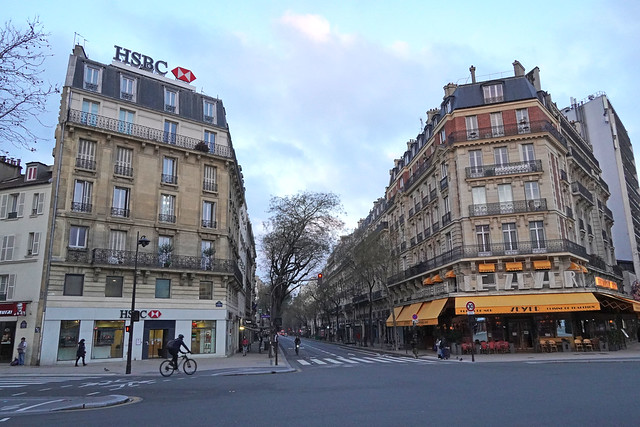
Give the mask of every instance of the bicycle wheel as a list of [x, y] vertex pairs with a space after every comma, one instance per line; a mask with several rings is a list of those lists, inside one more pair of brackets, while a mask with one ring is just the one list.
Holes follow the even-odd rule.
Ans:
[[183, 365], [183, 369], [185, 373], [185, 374], [190, 375], [194, 374], [196, 372], [197, 368], [197, 364], [195, 360], [187, 358], [185, 358]]
[[173, 366], [170, 360], [166, 360], [161, 363], [160, 368], [160, 372], [162, 376], [167, 377], [171, 376], [173, 374], [174, 370]]

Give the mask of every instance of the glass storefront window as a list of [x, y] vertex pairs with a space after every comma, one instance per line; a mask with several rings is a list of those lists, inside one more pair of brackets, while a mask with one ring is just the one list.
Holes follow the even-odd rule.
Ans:
[[557, 327], [556, 332], [557, 330], [557, 337], [572, 337], [573, 335], [571, 324], [571, 322], [565, 319], [558, 319], [556, 322]]
[[61, 361], [68, 360], [76, 360], [76, 354], [79, 338], [80, 320], [61, 320], [57, 360]]
[[216, 321], [195, 320], [192, 322], [191, 349], [192, 353], [197, 354], [204, 354], [215, 353], [216, 349], [215, 345], [216, 341]]
[[93, 344], [91, 358], [94, 359], [117, 358], [123, 358], [123, 344], [125, 321], [122, 321], [95, 321], [93, 339]]

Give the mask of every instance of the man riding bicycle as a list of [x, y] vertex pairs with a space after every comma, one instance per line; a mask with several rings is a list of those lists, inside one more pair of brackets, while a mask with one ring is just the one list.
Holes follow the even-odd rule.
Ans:
[[178, 355], [180, 352], [181, 347], [183, 347], [187, 350], [186, 353], [192, 353], [189, 349], [185, 344], [183, 340], [184, 335], [180, 334], [179, 333], [178, 338], [171, 340], [167, 343], [166, 347], [169, 353], [172, 357], [172, 364], [174, 369], [178, 369]]

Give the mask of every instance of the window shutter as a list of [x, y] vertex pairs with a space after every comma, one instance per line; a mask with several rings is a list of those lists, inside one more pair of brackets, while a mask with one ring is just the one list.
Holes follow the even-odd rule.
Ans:
[[31, 251], [32, 251], [32, 255], [37, 255], [39, 252], [39, 244], [41, 233], [39, 232], [35, 232], [33, 235], [33, 239]]
[[44, 205], [45, 193], [39, 193], [37, 209], [37, 213], [40, 214], [42, 214]]
[[20, 192], [22, 193], [19, 193], [18, 201], [17, 214], [18, 217], [22, 217], [24, 212], [25, 193], [24, 192]]
[[12, 300], [14, 295], [15, 284], [16, 278], [16, 274], [10, 274], [8, 277], [7, 296], [7, 300]]
[[1, 196], [0, 203], [0, 219], [6, 219], [7, 213], [8, 194], [4, 194]]

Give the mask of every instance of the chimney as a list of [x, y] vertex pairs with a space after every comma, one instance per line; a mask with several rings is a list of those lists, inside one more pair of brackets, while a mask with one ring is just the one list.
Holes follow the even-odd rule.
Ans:
[[536, 65], [536, 67], [530, 71], [527, 75], [528, 80], [530, 81], [536, 90], [537, 91], [541, 91], [541, 86], [539, 74], [539, 69]]
[[447, 85], [443, 87], [443, 88], [445, 92], [445, 98], [449, 97], [449, 96], [453, 95], [453, 94], [457, 87], [457, 85], [453, 83], [448, 83]]
[[476, 83], [476, 75], [475, 73], [476, 69], [472, 64], [470, 68], [469, 69], [469, 70], [471, 74], [471, 81], [472, 83]]
[[518, 60], [515, 60], [512, 65], [513, 65], [514, 69], [514, 74], [516, 77], [520, 77], [525, 75], [525, 69], [522, 65]]
[[431, 109], [427, 111], [428, 123], [430, 123], [435, 115], [440, 111], [437, 109]]
[[84, 58], [87, 58], [84, 48], [80, 45], [75, 45], [72, 55], [80, 57]]

